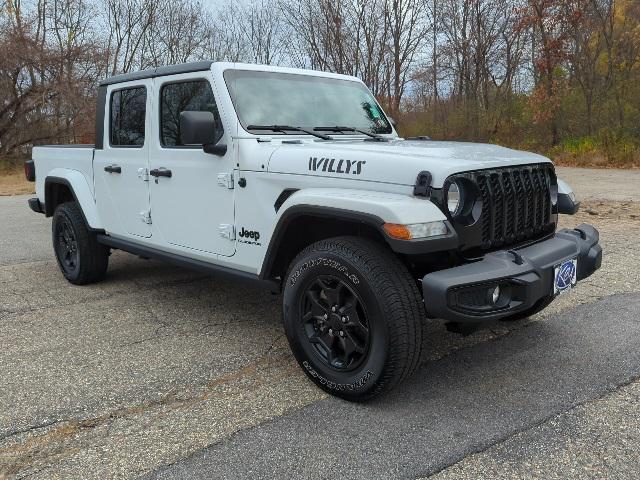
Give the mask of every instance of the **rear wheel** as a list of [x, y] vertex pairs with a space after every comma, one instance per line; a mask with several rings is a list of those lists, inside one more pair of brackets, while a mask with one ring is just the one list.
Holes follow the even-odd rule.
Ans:
[[294, 355], [307, 375], [321, 388], [334, 395], [353, 401], [364, 401], [390, 389], [413, 373], [419, 363], [424, 309], [421, 296], [414, 281], [406, 268], [391, 252], [376, 243], [356, 237], [341, 237], [317, 242], [300, 253], [293, 262], [287, 276], [284, 291], [284, 317], [286, 333]]
[[52, 220], [52, 237], [54, 250], [58, 264], [63, 274], [68, 281], [74, 284], [81, 285], [98, 281], [105, 277], [108, 264], [109, 248], [97, 242], [96, 234], [90, 230], [85, 221], [79, 206], [76, 202], [67, 202], [57, 206]]

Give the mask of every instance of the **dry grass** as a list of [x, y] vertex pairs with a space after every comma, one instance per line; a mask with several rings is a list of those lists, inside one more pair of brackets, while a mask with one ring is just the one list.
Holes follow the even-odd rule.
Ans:
[[35, 184], [26, 180], [23, 169], [21, 168], [7, 168], [5, 169], [0, 169], [0, 196], [16, 195], [23, 194], [31, 194], [35, 193]]
[[552, 148], [548, 154], [556, 164], [566, 166], [596, 168], [617, 168], [636, 169], [640, 168], [640, 145], [637, 138], [622, 136], [604, 132], [594, 137], [568, 138], [563, 141], [561, 145]]

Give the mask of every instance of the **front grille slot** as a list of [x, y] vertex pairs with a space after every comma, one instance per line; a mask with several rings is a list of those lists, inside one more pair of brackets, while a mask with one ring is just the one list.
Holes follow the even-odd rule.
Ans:
[[533, 165], [468, 172], [453, 177], [462, 177], [474, 183], [477, 187], [482, 204], [482, 210], [479, 222], [480, 245], [467, 244], [467, 247], [480, 247], [483, 251], [520, 243], [526, 240], [538, 238], [553, 230], [555, 219], [552, 220], [551, 185], [556, 182], [553, 166], [545, 164]]

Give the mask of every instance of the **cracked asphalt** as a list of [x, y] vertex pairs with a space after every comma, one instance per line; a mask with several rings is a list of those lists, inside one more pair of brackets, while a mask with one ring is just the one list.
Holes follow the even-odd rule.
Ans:
[[632, 171], [605, 175], [593, 170], [557, 169], [585, 201], [578, 216], [561, 218], [563, 228], [589, 221], [599, 229], [605, 254], [603, 268], [537, 316], [515, 323], [497, 323], [466, 337], [447, 332], [442, 322], [430, 322], [426, 328], [423, 366], [404, 387], [368, 405], [353, 405], [328, 397], [309, 383], [292, 359], [280, 324], [280, 297], [230, 280], [207, 276], [119, 252], [113, 253], [106, 281], [82, 288], [67, 284], [57, 269], [49, 243], [50, 220], [29, 211], [24, 197], [0, 197], [0, 478], [274, 478], [326, 478], [338, 475], [353, 478], [610, 478], [640, 477], [640, 263], [640, 189]]

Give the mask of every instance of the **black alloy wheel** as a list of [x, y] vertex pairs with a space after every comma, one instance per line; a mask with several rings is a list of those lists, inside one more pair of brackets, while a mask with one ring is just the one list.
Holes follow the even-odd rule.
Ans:
[[73, 275], [78, 268], [79, 258], [78, 242], [72, 226], [68, 218], [63, 217], [55, 224], [55, 250], [61, 266], [65, 274], [69, 275]]
[[321, 275], [312, 280], [305, 290], [304, 295], [300, 297], [300, 316], [303, 322], [302, 329], [304, 334], [321, 361], [330, 367], [342, 371], [357, 369], [366, 357], [370, 345], [371, 329], [363, 303], [357, 294], [342, 280], [332, 275]]
[[97, 233], [88, 226], [80, 207], [76, 202], [66, 202], [57, 206], [54, 212], [52, 224], [52, 241], [55, 255], [59, 266], [65, 278], [70, 282], [77, 285], [82, 285], [98, 281], [104, 278], [108, 266], [109, 248], [99, 243], [97, 239]]

